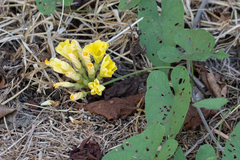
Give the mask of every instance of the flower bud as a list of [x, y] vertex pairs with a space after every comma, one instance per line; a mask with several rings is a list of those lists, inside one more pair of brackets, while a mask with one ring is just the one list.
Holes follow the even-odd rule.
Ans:
[[55, 83], [54, 86], [56, 88], [61, 87], [59, 86], [66, 87], [74, 87], [74, 84], [69, 82], [57, 82], [59, 83]]
[[91, 63], [91, 59], [89, 53], [87, 52], [83, 52], [83, 55], [82, 53], [84, 61], [86, 66], [89, 66], [87, 65]]
[[93, 78], [95, 74], [95, 72], [94, 65], [91, 63], [89, 63], [87, 67], [88, 69], [88, 74], [90, 78]]
[[73, 100], [83, 99], [87, 94], [87, 93], [83, 91], [84, 92], [80, 92], [73, 94], [71, 94], [70, 99]]
[[75, 67], [79, 70], [83, 67], [82, 66], [80, 62], [76, 56], [72, 53], [70, 53], [68, 54], [71, 61]]

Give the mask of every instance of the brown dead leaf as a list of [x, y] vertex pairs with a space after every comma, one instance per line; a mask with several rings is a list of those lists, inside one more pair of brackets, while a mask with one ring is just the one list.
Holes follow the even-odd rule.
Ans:
[[215, 77], [212, 72], [208, 73], [204, 66], [202, 66], [201, 69], [195, 68], [194, 70], [198, 73], [201, 80], [205, 86], [208, 90], [213, 95], [217, 98], [222, 97], [226, 97], [227, 91], [227, 87], [226, 83], [221, 81], [221, 79], [220, 75], [216, 74]]
[[70, 158], [72, 158], [74, 160], [101, 160], [102, 156], [101, 149], [97, 142], [93, 141], [89, 141], [90, 137], [82, 141], [81, 145], [77, 148], [76, 148], [71, 151], [70, 152]]
[[112, 87], [108, 88], [105, 92], [104, 97], [105, 100], [108, 100], [113, 97], [125, 97], [130, 95], [134, 95], [138, 89], [139, 81], [137, 79], [133, 78], [130, 78], [126, 79], [120, 82], [114, 83]]
[[0, 118], [4, 118], [3, 117], [8, 115], [14, 112], [15, 110], [16, 112], [16, 109], [7, 107], [2, 105], [0, 105]]
[[5, 117], [8, 125], [8, 128], [11, 129], [15, 126], [16, 118], [16, 116], [18, 112], [16, 109], [7, 107], [2, 105], [0, 105], [0, 128], [5, 128], [5, 123], [4, 125], [3, 117]]
[[226, 83], [219, 81], [217, 81], [212, 72], [211, 72], [207, 74], [207, 78], [209, 85], [211, 89], [210, 92], [212, 92], [214, 96], [218, 98], [221, 97], [226, 97], [227, 90], [227, 86]]
[[[195, 130], [202, 122], [201, 118], [200, 117], [196, 108], [197, 107], [192, 106], [193, 103], [190, 103], [190, 104], [185, 120], [184, 124], [187, 130]], [[211, 110], [203, 108], [201, 108], [201, 110], [203, 114], [205, 119], [214, 115], [219, 111], [217, 110]]]
[[30, 100], [26, 102], [33, 105], [30, 105], [30, 109], [39, 110], [41, 110], [41, 108], [35, 106], [40, 106], [38, 102], [37, 104], [37, 102], [33, 100]]
[[145, 96], [145, 94], [136, 94], [138, 95], [133, 95], [123, 98], [112, 98], [106, 101], [104, 100], [93, 102], [83, 107], [84, 106], [79, 105], [75, 105], [75, 108], [81, 109], [84, 108], [84, 110], [90, 111], [92, 113], [99, 114], [106, 117], [108, 120], [117, 119], [119, 118], [124, 119], [129, 115], [136, 109], [138, 109], [139, 108], [135, 107], [141, 99], [141, 98]]
[[5, 81], [4, 77], [0, 75], [0, 89], [5, 85]]

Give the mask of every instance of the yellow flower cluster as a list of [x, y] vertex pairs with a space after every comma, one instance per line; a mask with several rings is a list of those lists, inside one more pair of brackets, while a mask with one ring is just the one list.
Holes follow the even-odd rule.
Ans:
[[[64, 74], [69, 78], [77, 82], [76, 83], [66, 82], [59, 82], [53, 85], [55, 88], [62, 87], [72, 87], [78, 89], [85, 88], [89, 88], [92, 95], [96, 94], [102, 96], [102, 91], [106, 88], [98, 82], [104, 77], [112, 77], [112, 75], [117, 68], [115, 64], [111, 59], [109, 55], [104, 55], [109, 46], [108, 42], [105, 42], [98, 40], [93, 43], [88, 44], [82, 49], [79, 44], [76, 40], [72, 40], [70, 44], [68, 39], [64, 42], [60, 42], [58, 46], [55, 48], [56, 52], [63, 56], [71, 62], [72, 66], [68, 63], [57, 58], [51, 58], [50, 61], [45, 60], [45, 64], [50, 67], [56, 72]], [[73, 94], [71, 94], [70, 99], [72, 100], [76, 100], [84, 98], [88, 92], [83, 91]], [[94, 62], [90, 59], [92, 55]], [[99, 70], [100, 67], [100, 72]]]

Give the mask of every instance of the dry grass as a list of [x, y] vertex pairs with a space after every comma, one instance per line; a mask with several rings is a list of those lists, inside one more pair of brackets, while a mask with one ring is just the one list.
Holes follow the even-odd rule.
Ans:
[[[123, 120], [107, 121], [104, 117], [92, 114], [88, 112], [79, 111], [73, 108], [74, 102], [69, 101], [69, 95], [70, 91], [67, 89], [53, 89], [53, 84], [59, 81], [64, 81], [61, 76], [55, 73], [50, 69], [45, 67], [44, 60], [57, 56], [54, 49], [58, 43], [67, 39], [76, 39], [82, 46], [97, 39], [108, 40], [119, 33], [124, 29], [137, 20], [137, 9], [135, 8], [129, 11], [118, 11], [117, 6], [120, 0], [95, 0], [99, 7], [91, 8], [90, 2], [79, 8], [74, 12], [69, 12], [66, 7], [64, 14], [59, 9], [50, 16], [45, 16], [38, 11], [34, 0], [2, 0], [0, 4], [0, 74], [4, 74], [6, 82], [5, 86], [0, 90], [0, 103], [9, 107], [18, 109], [17, 121], [15, 129], [10, 123], [3, 123], [0, 127], [0, 159], [68, 159], [70, 150], [81, 144], [82, 140], [91, 136], [94, 141], [98, 142], [104, 154], [131, 136], [137, 134], [140, 128], [145, 129], [146, 127], [145, 117], [143, 114], [138, 117], [138, 123], [136, 127], [137, 112]], [[239, 21], [238, 16], [240, 2], [214, 0], [210, 0], [204, 11], [198, 26], [210, 31], [216, 39], [218, 49], [222, 49], [233, 56], [220, 61], [213, 59], [207, 60], [206, 66], [215, 73], [220, 74], [228, 84], [228, 96], [229, 102], [227, 108], [239, 103], [239, 65], [240, 55], [238, 47], [239, 43]], [[130, 55], [128, 39], [126, 35], [132, 31], [128, 31], [121, 37], [111, 44], [108, 51], [121, 67], [126, 67], [129, 72], [133, 70], [132, 60]], [[197, 141], [213, 144], [209, 138], [204, 135], [208, 134], [204, 127], [200, 127], [200, 130], [192, 132], [183, 130], [181, 134], [182, 138], [180, 143], [185, 153], [191, 149], [188, 159], [194, 159], [198, 148]], [[185, 4], [185, 23], [191, 29], [194, 17], [200, 4], [198, 1], [187, 4], [188, 0]], [[230, 115], [223, 124], [222, 132], [227, 135], [233, 130], [239, 117], [238, 109]], [[48, 99], [51, 99], [56, 101], [60, 101], [60, 105], [56, 107], [46, 107], [42, 110], [38, 110], [25, 103], [31, 100], [40, 103]], [[77, 119], [84, 119], [84, 124], [74, 124], [68, 119], [69, 115]], [[212, 127], [221, 120], [212, 118], [209, 121]], [[151, 66], [143, 55], [142, 60], [146, 62], [143, 68]], [[224, 144], [225, 139], [221, 138], [221, 145]], [[122, 72], [118, 72], [115, 76], [120, 76]]]

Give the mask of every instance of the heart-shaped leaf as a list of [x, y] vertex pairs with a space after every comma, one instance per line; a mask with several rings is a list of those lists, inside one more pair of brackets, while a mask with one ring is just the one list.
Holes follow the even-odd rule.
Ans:
[[150, 126], [140, 134], [132, 137], [128, 139], [120, 146], [114, 149], [102, 158], [102, 160], [119, 160], [138, 159], [143, 159], [150, 160], [155, 159], [157, 153], [157, 149], [161, 142], [164, 135], [165, 130], [163, 126], [159, 124], [155, 124]]
[[212, 109], [216, 110], [220, 109], [223, 105], [227, 103], [229, 101], [225, 98], [212, 98], [210, 99], [205, 99], [200, 101], [193, 104], [193, 106], [201, 108]]
[[215, 53], [214, 47], [215, 43], [215, 39], [214, 38], [210, 33], [205, 30], [201, 29], [197, 30], [185, 30], [181, 31], [176, 34], [174, 39], [177, 44], [183, 48], [186, 52], [187, 53], [182, 53], [177, 50], [176, 48], [170, 46], [168, 47], [162, 47], [158, 52], [159, 59], [165, 62], [171, 63], [174, 62], [178, 62], [183, 59], [187, 60], [204, 61], [210, 57], [215, 57], [219, 59], [221, 59], [225, 57], [229, 57], [231, 55], [226, 54], [225, 52], [221, 50], [220, 49], [218, 53]]
[[121, 0], [118, 7], [119, 10], [124, 10], [122, 11], [127, 10], [128, 10], [134, 7], [138, 4], [140, 0]]
[[148, 78], [147, 83], [147, 92], [145, 98], [146, 107], [145, 108], [147, 123], [148, 126], [151, 126], [152, 124], [159, 123], [165, 126], [166, 134], [170, 136], [170, 138], [174, 138], [181, 128], [188, 110], [190, 101], [191, 93], [191, 89], [189, 77], [188, 73], [185, 67], [181, 66], [177, 66], [179, 67], [174, 68], [172, 72], [171, 77], [173, 87], [175, 95], [175, 97], [170, 88], [167, 76], [163, 72], [159, 71], [155, 71], [151, 72]]
[[211, 146], [207, 144], [206, 144], [202, 146], [201, 146], [198, 152], [197, 151], [196, 160], [216, 160], [217, 158], [215, 154], [215, 152], [212, 146]]

